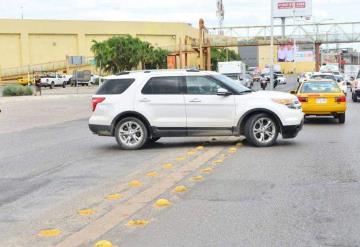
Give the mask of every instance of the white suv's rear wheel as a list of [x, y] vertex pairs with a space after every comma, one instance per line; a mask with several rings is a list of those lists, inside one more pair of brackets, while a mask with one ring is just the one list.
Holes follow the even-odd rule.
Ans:
[[259, 147], [267, 147], [273, 145], [278, 137], [279, 131], [278, 127], [275, 121], [272, 117], [267, 114], [257, 114], [250, 117], [247, 122], [245, 126], [245, 135], [248, 141], [252, 144]]
[[117, 124], [115, 132], [115, 135], [117, 142], [121, 148], [129, 150], [138, 149], [142, 147], [145, 144], [148, 137], [148, 132], [146, 127], [142, 121], [136, 118], [132, 117], [128, 117], [123, 119]]

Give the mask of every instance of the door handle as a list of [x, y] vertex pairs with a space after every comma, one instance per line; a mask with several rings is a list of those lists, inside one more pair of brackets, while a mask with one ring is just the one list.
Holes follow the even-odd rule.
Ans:
[[197, 103], [201, 102], [201, 100], [197, 98], [193, 98], [195, 99], [191, 99], [189, 102], [193, 103]]
[[138, 101], [140, 102], [151, 102], [151, 100], [147, 98], [143, 98]]

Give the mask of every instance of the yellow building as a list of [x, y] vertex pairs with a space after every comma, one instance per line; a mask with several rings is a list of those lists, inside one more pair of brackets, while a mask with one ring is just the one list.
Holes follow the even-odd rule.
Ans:
[[[274, 46], [274, 62], [275, 64], [280, 66], [281, 68], [282, 73], [288, 74], [292, 73], [296, 73], [307, 72], [315, 71], [315, 62], [280, 62], [282, 63], [277, 62], [277, 55], [278, 49], [277, 51], [278, 46]], [[259, 63], [259, 67], [261, 71], [266, 67], [266, 65], [270, 64], [270, 46], [259, 46], [258, 49]]]
[[[157, 22], [133, 22], [93, 21], [44, 20], [19, 20], [1, 19], [0, 24], [0, 72], [3, 76], [7, 73], [15, 73], [15, 68], [25, 70], [31, 65], [44, 64], [51, 68], [52, 66], [56, 67], [57, 63], [64, 63], [66, 56], [72, 56], [79, 55], [88, 57], [93, 55], [90, 49], [93, 40], [102, 41], [117, 35], [125, 35], [129, 34], [142, 40], [152, 43], [152, 45], [173, 51], [179, 49], [180, 38], [183, 43], [186, 38], [190, 38], [197, 39], [199, 34], [198, 29], [194, 28], [189, 24], [183, 23]], [[187, 58], [188, 66], [197, 66], [197, 55], [194, 54]]]

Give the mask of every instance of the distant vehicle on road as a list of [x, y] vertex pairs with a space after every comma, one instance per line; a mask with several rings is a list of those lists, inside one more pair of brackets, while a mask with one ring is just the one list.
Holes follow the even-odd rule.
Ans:
[[29, 77], [25, 77], [17, 79], [17, 83], [24, 86], [29, 85], [33, 83], [33, 78], [31, 77], [27, 78]]
[[352, 98], [353, 102], [358, 102], [360, 97], [360, 71], [359, 71], [357, 76], [355, 80], [352, 81], [351, 86]]
[[115, 137], [120, 147], [124, 149], [139, 149], [147, 142], [156, 141], [162, 137], [191, 136], [234, 136], [245, 135], [248, 141], [255, 146], [264, 147], [273, 145], [281, 132], [283, 138], [294, 138], [302, 128], [303, 122], [303, 113], [301, 109], [301, 105], [296, 97], [287, 93], [265, 91], [254, 92], [231, 79], [225, 76], [215, 72], [192, 70], [180, 70], [176, 71], [153, 71], [126, 73], [122, 75], [108, 76], [106, 81], [92, 98], [93, 114], [89, 121], [89, 127], [92, 132], [99, 135]]
[[218, 65], [218, 72], [222, 74], [227, 76], [232, 79], [240, 82], [244, 85], [246, 86], [246, 81], [247, 79], [245, 78], [246, 72], [246, 64], [240, 61], [232, 61], [230, 62], [219, 62]]
[[346, 97], [338, 85], [334, 80], [320, 79], [312, 79], [302, 83], [297, 90], [290, 92], [297, 96], [299, 100], [302, 104], [303, 111], [305, 114], [305, 116], [332, 116], [338, 119], [341, 124], [345, 123], [346, 101]]
[[275, 72], [276, 76], [276, 78], [278, 82], [279, 85], [283, 85], [287, 83], [287, 79], [286, 79], [285, 75], [280, 72]]
[[251, 75], [247, 74], [243, 74], [239, 76], [239, 80], [242, 84], [243, 85], [246, 87], [251, 88], [253, 85], [253, 79]]
[[52, 74], [47, 74], [40, 76], [41, 80], [41, 86], [44, 87], [50, 87], [50, 89], [52, 89], [56, 86], [58, 86], [65, 87], [64, 78], [60, 74], [56, 73], [50, 73]]

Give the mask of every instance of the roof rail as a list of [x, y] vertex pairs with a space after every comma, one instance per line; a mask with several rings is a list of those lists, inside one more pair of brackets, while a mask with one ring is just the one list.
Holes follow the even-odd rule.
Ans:
[[200, 72], [200, 70], [198, 69], [188, 69], [185, 71], [190, 72]]
[[114, 75], [126, 75], [131, 73], [128, 71], [124, 71], [122, 72], [117, 73]]

